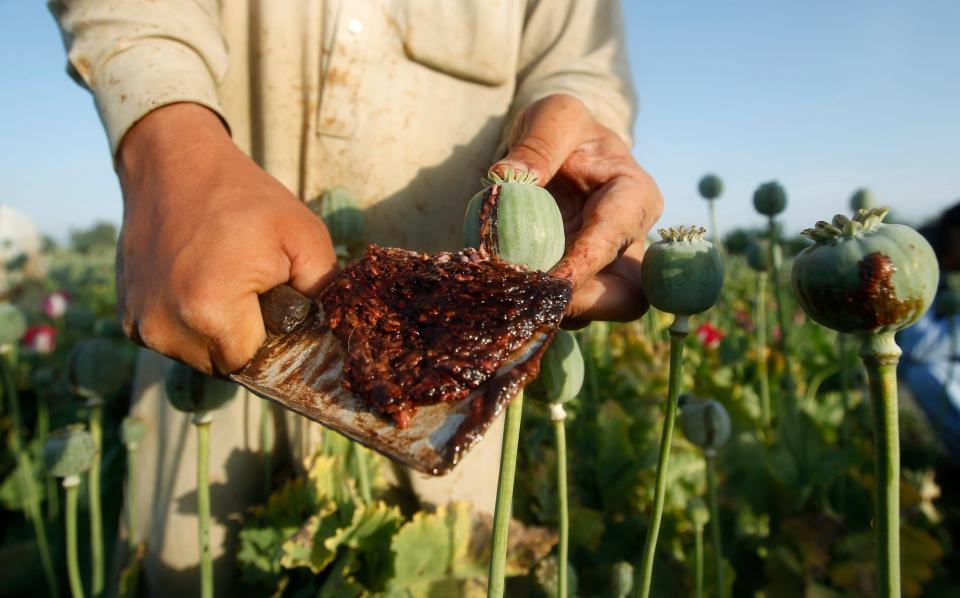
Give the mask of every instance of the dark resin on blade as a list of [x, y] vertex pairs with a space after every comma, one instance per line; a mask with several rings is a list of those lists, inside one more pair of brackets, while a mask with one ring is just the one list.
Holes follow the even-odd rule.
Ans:
[[[477, 412], [499, 408], [537, 373], [540, 351], [515, 363], [516, 355], [533, 342], [537, 333], [552, 332], [561, 320], [571, 297], [570, 283], [539, 272], [530, 272], [475, 250], [429, 255], [371, 245], [364, 257], [348, 265], [320, 297], [329, 328], [347, 347], [342, 385], [382, 413], [389, 415], [403, 428], [418, 406], [465, 399], [480, 388], [482, 394], [472, 398]], [[461, 449], [474, 442], [465, 436], [455, 443]]]

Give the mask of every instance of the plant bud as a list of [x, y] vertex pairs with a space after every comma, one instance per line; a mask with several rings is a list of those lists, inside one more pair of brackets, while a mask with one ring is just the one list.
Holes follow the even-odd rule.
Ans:
[[693, 444], [701, 448], [710, 456], [718, 449], [725, 445], [731, 435], [731, 421], [729, 415], [723, 405], [717, 401], [712, 399], [686, 401], [682, 407], [679, 419], [684, 436]]
[[74, 424], [54, 431], [49, 437], [44, 448], [44, 459], [48, 473], [56, 477], [61, 478], [80, 475], [89, 469], [97, 453], [96, 447], [92, 437], [80, 424]]

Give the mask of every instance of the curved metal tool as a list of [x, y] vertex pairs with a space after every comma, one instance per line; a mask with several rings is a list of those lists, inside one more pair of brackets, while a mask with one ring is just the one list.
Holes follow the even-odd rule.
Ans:
[[[280, 286], [261, 296], [261, 308], [269, 337], [251, 362], [229, 378], [255, 393], [349, 437], [390, 458], [425, 473], [440, 476], [450, 471], [466, 451], [479, 440], [492, 422], [525, 384], [536, 375], [536, 371], [503, 368], [490, 384], [496, 384], [501, 392], [489, 393], [486, 385], [465, 400], [421, 406], [404, 429], [369, 409], [341, 384], [345, 350], [342, 343], [329, 331], [321, 304], [309, 299], [287, 286]], [[525, 348], [523, 355], [516, 355], [511, 361], [538, 358], [552, 337], [554, 330], [545, 326]]]

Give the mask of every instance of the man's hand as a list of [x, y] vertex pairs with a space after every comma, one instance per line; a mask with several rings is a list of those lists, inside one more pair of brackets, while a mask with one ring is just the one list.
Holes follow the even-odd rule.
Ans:
[[246, 364], [264, 340], [265, 333], [257, 295], [285, 282], [311, 297], [336, 273], [336, 257], [324, 225], [301, 202], [238, 149], [215, 114], [196, 104], [175, 104], [155, 110], [136, 124], [125, 136], [117, 155], [117, 168], [124, 196], [124, 219], [118, 251], [118, 307], [124, 331], [134, 341], [207, 372], [230, 373]]
[[536, 102], [527, 109], [512, 131], [508, 155], [492, 168], [501, 176], [508, 167], [532, 172], [557, 200], [564, 219], [567, 244], [565, 255], [552, 274], [569, 279], [575, 285], [566, 325], [574, 327], [590, 320], [629, 321], [639, 317], [649, 308], [639, 280], [646, 234], [662, 213], [662, 199], [656, 183], [634, 160], [627, 145], [614, 133], [594, 120], [580, 101], [568, 95], [553, 95]]

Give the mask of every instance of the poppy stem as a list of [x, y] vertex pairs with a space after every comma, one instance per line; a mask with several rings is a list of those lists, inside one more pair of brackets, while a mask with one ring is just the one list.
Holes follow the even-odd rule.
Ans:
[[689, 317], [684, 315], [675, 315], [674, 320], [670, 327], [671, 336], [668, 396], [667, 406], [660, 443], [652, 510], [645, 541], [641, 567], [640, 598], [648, 598], [651, 587], [654, 557], [663, 510], [672, 437], [677, 410], [682, 362], [683, 344], [689, 331]]
[[523, 394], [521, 390], [507, 408], [501, 455], [493, 528], [491, 555], [488, 577], [488, 598], [500, 598], [504, 595], [509, 526], [512, 514], [512, 501], [523, 406]]
[[73, 598], [83, 598], [84, 594], [78, 559], [77, 520], [77, 506], [79, 490], [80, 476], [66, 476], [62, 482], [65, 492], [66, 509], [65, 514], [67, 565], [69, 582]]
[[874, 417], [875, 467], [875, 516], [877, 540], [877, 554], [878, 596], [885, 598], [900, 597], [900, 542], [899, 471], [900, 465], [897, 386], [896, 369], [901, 351], [895, 342], [893, 332], [877, 334], [864, 334], [860, 353], [867, 370]]
[[557, 594], [558, 598], [565, 598], [568, 594], [568, 556], [569, 534], [568, 501], [567, 468], [565, 423], [566, 413], [561, 403], [554, 403], [550, 405], [551, 419], [553, 423], [557, 456], [558, 529], [558, 571]]

